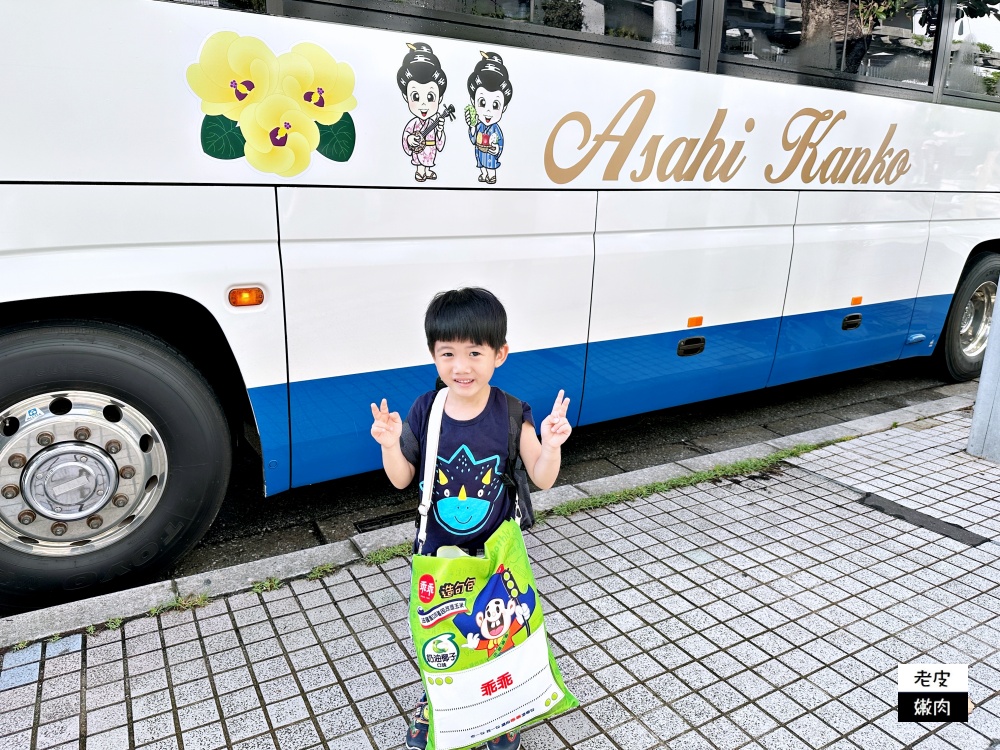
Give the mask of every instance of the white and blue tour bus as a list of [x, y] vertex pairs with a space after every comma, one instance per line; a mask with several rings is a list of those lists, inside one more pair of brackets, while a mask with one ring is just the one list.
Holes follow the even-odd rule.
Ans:
[[0, 314], [0, 601], [15, 607], [125, 584], [171, 564], [204, 534], [224, 497], [237, 440], [255, 447], [268, 495], [380, 467], [379, 447], [370, 438], [370, 403], [384, 397], [401, 413], [435, 380], [422, 332], [422, 312], [434, 292], [474, 284], [492, 289], [509, 309], [511, 355], [496, 384], [542, 405], [562, 387], [572, 400], [571, 421], [583, 425], [902, 358], [933, 357], [954, 380], [974, 378], [981, 368], [1000, 272], [1000, 51], [995, 6], [961, 0], [676, 0], [9, 0], [0, 4]]

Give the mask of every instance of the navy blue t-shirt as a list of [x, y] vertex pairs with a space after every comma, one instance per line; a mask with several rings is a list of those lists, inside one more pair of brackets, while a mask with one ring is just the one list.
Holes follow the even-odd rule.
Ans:
[[[431, 507], [428, 514], [427, 535], [422, 554], [433, 555], [440, 546], [453, 545], [465, 548], [481, 548], [502, 522], [514, 516], [512, 504], [501, 478], [506, 468], [508, 448], [508, 410], [505, 395], [500, 389], [492, 387], [486, 408], [474, 419], [461, 421], [443, 415]], [[401, 448], [405, 458], [415, 467], [421, 493], [423, 489], [423, 457], [426, 444], [428, 417], [436, 392], [432, 391], [419, 397], [409, 411], [403, 429]], [[522, 401], [523, 421], [533, 425], [530, 406]]]

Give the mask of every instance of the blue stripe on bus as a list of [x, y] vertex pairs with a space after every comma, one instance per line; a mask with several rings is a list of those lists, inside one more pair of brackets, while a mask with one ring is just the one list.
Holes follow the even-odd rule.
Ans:
[[269, 496], [291, 488], [291, 471], [288, 414], [288, 387], [284, 384], [274, 385], [247, 389], [260, 437], [264, 470], [265, 494]]
[[932, 354], [944, 328], [945, 321], [954, 295], [947, 294], [916, 298], [908, 336], [920, 334], [925, 337], [923, 341], [905, 346], [899, 358], [907, 358]]
[[[591, 343], [588, 356], [587, 377], [581, 424], [588, 424], [764, 387], [773, 359], [780, 319], [773, 318], [725, 325], [694, 328], [679, 331]], [[699, 354], [682, 357], [677, 354], [678, 343], [683, 339], [697, 336], [705, 337], [705, 350]]]
[[[570, 422], [590, 424], [897, 359], [930, 354], [943, 327], [952, 295], [936, 296], [717, 326], [591, 343], [549, 349], [513, 353], [495, 375], [492, 383], [526, 400], [541, 416], [547, 413], [557, 391], [562, 387], [571, 399]], [[433, 388], [436, 374], [432, 364], [297, 382], [290, 384], [293, 452], [289, 463], [287, 392], [283, 384], [249, 390], [261, 437], [268, 493], [381, 468], [380, 450], [370, 436], [370, 403], [387, 397], [390, 407], [405, 416], [416, 396]], [[692, 357], [679, 357], [676, 352], [679, 340], [704, 335], [706, 350]], [[859, 330], [842, 331], [842, 318], [857, 311], [864, 316]], [[904, 345], [907, 332], [927, 336], [919, 345]], [[581, 405], [586, 361], [586, 402]]]
[[[381, 468], [380, 449], [370, 435], [372, 419], [369, 405], [386, 397], [390, 409], [399, 412], [404, 419], [413, 401], [421, 394], [434, 388], [436, 377], [434, 365], [417, 366], [291, 383], [292, 438], [294, 447], [292, 477], [294, 487]], [[564, 389], [571, 400], [570, 421], [578, 420], [586, 347], [581, 344], [550, 349], [513, 353], [495, 374], [492, 383], [526, 401], [543, 416], [548, 413], [559, 389]]]
[[[795, 315], [782, 318], [777, 350], [768, 385], [777, 385], [889, 361], [899, 358], [904, 345], [914, 307], [914, 298], [903, 300]], [[841, 328], [845, 317], [856, 313], [863, 315], [860, 327], [846, 331]]]

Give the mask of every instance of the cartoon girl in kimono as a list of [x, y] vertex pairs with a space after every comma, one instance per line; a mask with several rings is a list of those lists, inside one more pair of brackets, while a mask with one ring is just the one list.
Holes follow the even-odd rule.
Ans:
[[411, 157], [411, 163], [416, 168], [414, 177], [417, 182], [438, 179], [433, 169], [437, 155], [445, 146], [444, 117], [454, 118], [454, 107], [443, 105], [442, 101], [447, 85], [447, 80], [437, 57], [427, 43], [407, 44], [409, 49], [397, 74], [397, 83], [413, 117], [405, 126], [402, 135], [402, 147], [405, 153]]
[[476, 161], [480, 171], [478, 181], [490, 184], [496, 184], [496, 171], [500, 164], [499, 157], [503, 150], [504, 140], [499, 123], [511, 99], [513, 92], [508, 73], [499, 54], [492, 52], [481, 52], [482, 58], [476, 65], [468, 80], [467, 86], [472, 103], [466, 110], [466, 121], [469, 128], [469, 139], [475, 147]]

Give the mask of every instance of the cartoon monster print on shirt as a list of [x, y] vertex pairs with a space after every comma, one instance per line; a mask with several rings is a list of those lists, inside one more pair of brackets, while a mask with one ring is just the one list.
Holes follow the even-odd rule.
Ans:
[[[443, 528], [458, 536], [469, 536], [481, 530], [494, 503], [499, 500], [503, 487], [500, 466], [500, 457], [496, 455], [477, 460], [466, 445], [462, 445], [449, 460], [439, 456], [432, 495], [434, 517]], [[423, 485], [421, 481], [420, 486], [422, 492]]]
[[[462, 647], [478, 650], [486, 650], [488, 659], [505, 652], [514, 646], [513, 636], [527, 627], [529, 619], [535, 607], [535, 593], [530, 586], [523, 590], [517, 586], [510, 573], [501, 565], [477, 597], [471, 613], [456, 615], [453, 622], [460, 633], [466, 636], [468, 642]], [[508, 589], [505, 576], [513, 589]], [[512, 597], [511, 591], [517, 592]]]

